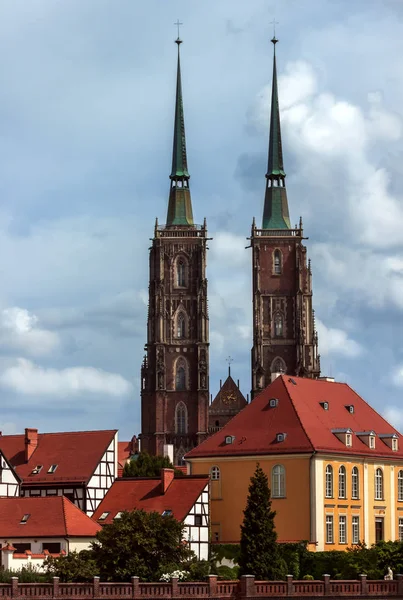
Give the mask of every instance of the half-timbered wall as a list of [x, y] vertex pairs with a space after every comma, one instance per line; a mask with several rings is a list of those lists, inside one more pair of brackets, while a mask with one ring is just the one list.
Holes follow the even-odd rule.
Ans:
[[64, 496], [66, 497], [84, 512], [86, 511], [85, 504], [85, 490], [84, 486], [76, 487], [63, 487], [29, 488], [24, 486], [21, 493], [21, 496], [34, 497]]
[[12, 468], [4, 457], [0, 451], [0, 496], [4, 496], [11, 497], [20, 495], [20, 485], [19, 481], [14, 472]]
[[208, 560], [209, 556], [209, 523], [210, 519], [209, 514], [209, 484], [206, 484], [206, 486], [189, 512], [184, 521], [185, 527], [185, 538], [189, 543], [191, 549], [196, 555], [199, 560]]
[[86, 488], [86, 506], [85, 510], [88, 515], [92, 516], [94, 512], [104, 497], [118, 475], [117, 457], [118, 439], [116, 434], [95, 470]]

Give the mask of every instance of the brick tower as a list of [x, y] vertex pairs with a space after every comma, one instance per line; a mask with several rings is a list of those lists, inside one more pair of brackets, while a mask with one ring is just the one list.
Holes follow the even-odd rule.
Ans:
[[170, 191], [166, 225], [156, 224], [150, 252], [150, 269], [148, 323], [146, 353], [141, 372], [142, 389], [141, 395], [142, 428], [141, 439], [142, 449], [152, 454], [162, 455], [166, 444], [174, 445], [174, 464], [181, 464], [185, 453], [205, 439], [208, 429], [209, 365], [209, 324], [207, 300], [206, 259], [207, 232], [205, 219], [202, 226], [194, 224], [189, 183], [186, 148], [180, 65], [180, 38], [176, 42], [178, 49], [177, 78], [172, 168], [170, 179]]
[[301, 218], [299, 225], [291, 228], [285, 182], [286, 175], [284, 170], [281, 135], [276, 66], [276, 44], [278, 40], [274, 37], [272, 41], [274, 49], [268, 164], [262, 228], [257, 228], [254, 219], [250, 238], [252, 250], [253, 272], [253, 330], [252, 365], [252, 398], [272, 381], [272, 373], [282, 372], [287, 374], [315, 378], [320, 375], [320, 359], [318, 353], [318, 341], [312, 304], [312, 274], [305, 247], [303, 243], [304, 238]]

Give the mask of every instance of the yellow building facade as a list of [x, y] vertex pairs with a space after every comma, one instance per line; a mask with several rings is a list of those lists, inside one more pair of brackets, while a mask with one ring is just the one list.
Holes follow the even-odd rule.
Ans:
[[[295, 385], [290, 385], [282, 376], [273, 383], [246, 408], [220, 431], [187, 455], [188, 469], [193, 474], [211, 474], [211, 538], [213, 542], [236, 543], [240, 541], [240, 531], [251, 478], [258, 462], [268, 477], [272, 495], [272, 506], [276, 513], [275, 522], [279, 541], [308, 541], [310, 549], [323, 550], [344, 549], [360, 542], [370, 545], [380, 540], [403, 540], [403, 444], [400, 434], [346, 385], [312, 380], [302, 383], [299, 378], [294, 378]], [[304, 387], [302, 397], [292, 399], [299, 386]], [[333, 451], [326, 451], [321, 445], [334, 445]], [[303, 451], [304, 435], [310, 451]], [[331, 399], [324, 408], [323, 397]], [[368, 422], [373, 423], [374, 429], [368, 429]], [[262, 445], [262, 439], [267, 441], [266, 450]], [[278, 404], [272, 409], [274, 399]]]

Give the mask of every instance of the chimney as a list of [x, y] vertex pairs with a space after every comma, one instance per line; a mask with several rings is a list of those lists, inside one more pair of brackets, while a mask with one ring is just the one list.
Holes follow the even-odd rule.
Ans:
[[165, 468], [161, 469], [161, 481], [162, 493], [165, 494], [174, 479], [174, 470], [172, 469]]
[[271, 375], [271, 382], [272, 382], [277, 378], [283, 374], [280, 372], [273, 372]]
[[38, 444], [38, 430], [33, 428], [25, 428], [25, 462], [29, 461]]

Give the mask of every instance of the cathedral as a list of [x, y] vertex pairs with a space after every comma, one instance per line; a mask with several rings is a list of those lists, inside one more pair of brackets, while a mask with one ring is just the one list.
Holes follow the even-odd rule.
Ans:
[[[156, 219], [149, 260], [149, 292], [146, 353], [141, 370], [141, 448], [152, 454], [166, 454], [168, 446], [173, 447], [174, 464], [182, 464], [184, 455], [210, 435], [221, 428], [248, 403], [229, 373], [213, 402], [209, 406], [209, 327], [206, 256], [208, 238], [206, 218], [200, 226], [194, 222], [187, 159], [180, 59], [181, 39], [177, 38], [177, 73], [172, 164], [166, 224], [161, 225]], [[276, 40], [273, 36], [273, 71], [268, 159], [263, 216], [260, 229], [253, 218], [250, 240], [253, 276], [253, 344], [251, 352], [251, 399], [260, 392], [280, 373], [315, 378], [320, 376], [320, 361], [312, 300], [312, 274], [305, 247], [302, 220], [292, 229], [289, 215], [282, 147], [276, 64]]]

